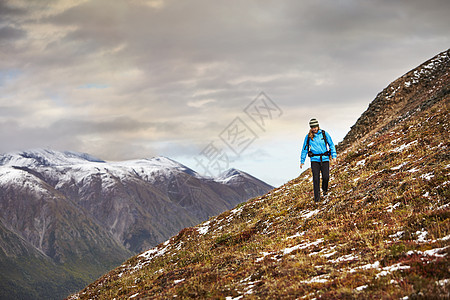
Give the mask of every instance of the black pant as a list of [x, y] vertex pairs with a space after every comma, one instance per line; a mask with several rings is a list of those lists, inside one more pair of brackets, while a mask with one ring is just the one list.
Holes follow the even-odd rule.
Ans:
[[319, 162], [311, 162], [311, 167], [313, 176], [314, 192], [314, 198], [315, 202], [321, 201], [320, 200], [320, 173], [322, 173], [322, 189], [324, 193], [325, 194], [326, 194], [328, 190], [329, 174], [329, 161], [326, 161], [321, 163]]

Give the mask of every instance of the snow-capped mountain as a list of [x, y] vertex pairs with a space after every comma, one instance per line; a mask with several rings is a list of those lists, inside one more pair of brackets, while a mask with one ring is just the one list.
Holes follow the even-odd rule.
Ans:
[[[9, 249], [5, 259], [12, 265], [11, 257], [19, 257], [33, 252], [33, 257], [41, 263], [43, 256], [49, 262], [70, 270], [66, 265], [75, 263], [80, 269], [73, 273], [71, 281], [80, 282], [80, 276], [85, 284], [86, 278], [98, 275], [131, 255], [147, 249], [165, 240], [183, 228], [195, 225], [250, 198], [264, 194], [273, 187], [245, 173], [236, 170], [218, 179], [204, 178], [193, 170], [175, 161], [165, 157], [114, 162], [108, 162], [83, 153], [37, 149], [28, 151], [8, 153], [0, 156], [0, 228], [9, 239], [0, 241], [0, 248]], [[26, 248], [16, 249], [9, 244], [11, 240], [19, 240], [26, 244]], [[2, 265], [2, 260], [0, 255], [0, 270]], [[44, 277], [49, 282], [53, 281]]]

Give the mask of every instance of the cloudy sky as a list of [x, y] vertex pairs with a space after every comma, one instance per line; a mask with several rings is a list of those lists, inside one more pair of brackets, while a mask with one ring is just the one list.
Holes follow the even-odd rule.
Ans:
[[316, 118], [338, 144], [377, 94], [392, 81], [450, 46], [450, 0], [365, 1], [349, 0], [182, 0], [0, 0], [0, 153], [37, 148], [85, 152], [106, 160], [121, 160], [162, 156], [170, 157], [204, 174], [215, 175], [229, 167], [242, 169], [274, 185], [279, 185], [299, 175], [299, 152], [311, 118]]

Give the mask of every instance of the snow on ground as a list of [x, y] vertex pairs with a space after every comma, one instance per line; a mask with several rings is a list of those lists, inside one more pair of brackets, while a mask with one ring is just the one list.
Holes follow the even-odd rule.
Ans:
[[404, 233], [404, 231], [399, 231], [395, 233], [388, 236], [391, 238], [395, 241], [399, 240], [403, 235]]
[[411, 267], [407, 265], [403, 265], [400, 263], [398, 263], [396, 264], [382, 268], [382, 271], [377, 274], [376, 277], [377, 278], [391, 274], [391, 273], [396, 271], [401, 270], [409, 269]]
[[320, 212], [320, 211], [321, 210], [317, 209], [312, 211], [306, 210], [302, 211], [301, 213], [301, 217], [305, 219], [308, 219]]
[[418, 143], [417, 139], [416, 141], [411, 142], [407, 144], [400, 145], [400, 146], [390, 151], [395, 152], [401, 152], [407, 149], [413, 145], [417, 143]]
[[303, 236], [306, 232], [307, 231], [302, 231], [304, 232], [299, 232], [293, 235], [286, 238], [286, 239], [290, 239]]
[[198, 233], [202, 235], [206, 234], [208, 232], [209, 228], [210, 221], [208, 221], [202, 224], [198, 227], [197, 228]]
[[434, 177], [433, 173], [431, 171], [430, 173], [424, 174], [423, 174], [419, 177], [426, 180], [429, 180]]
[[[324, 242], [324, 238], [321, 238], [313, 242], [307, 242], [283, 249], [278, 251], [270, 252], [260, 252], [263, 256], [259, 258], [256, 259], [256, 262], [260, 262], [260, 261], [264, 260], [265, 257], [271, 255], [278, 255], [283, 256], [289, 254], [294, 251], [308, 248], [312, 246], [316, 246]], [[271, 258], [279, 260], [281, 258]]]
[[403, 162], [405, 163], [402, 163], [399, 165], [395, 167], [392, 167], [391, 170], [398, 170], [404, 166], [408, 164], [408, 162]]
[[412, 169], [408, 170], [408, 172], [413, 173], [420, 171], [420, 168], [413, 167]]
[[321, 283], [325, 283], [329, 281], [329, 276], [330, 275], [324, 274], [312, 278], [308, 280], [300, 281], [302, 283], [306, 284]]
[[19, 186], [24, 190], [32, 193], [38, 195], [49, 196], [48, 190], [43, 187], [45, 183], [35, 176], [27, 172], [22, 170], [9, 167], [2, 167], [0, 170], [0, 186], [7, 186], [13, 184]]
[[399, 202], [393, 205], [390, 205], [384, 209], [387, 209], [385, 210], [389, 212], [393, 212], [393, 210], [397, 208], [402, 204]]
[[416, 254], [427, 256], [432, 256], [440, 258], [446, 257], [447, 253], [440, 254], [440, 252], [442, 252], [449, 248], [450, 246], [447, 246], [442, 248], [437, 248], [424, 251], [422, 251], [412, 250], [407, 252], [407, 255], [411, 255]]
[[334, 264], [335, 263], [343, 262], [348, 261], [357, 260], [359, 259], [358, 256], [356, 256], [352, 254], [348, 254], [340, 257], [336, 259], [329, 260], [329, 262]]
[[364, 166], [366, 162], [366, 160], [364, 159], [362, 160], [357, 162], [356, 165], [357, 166]]

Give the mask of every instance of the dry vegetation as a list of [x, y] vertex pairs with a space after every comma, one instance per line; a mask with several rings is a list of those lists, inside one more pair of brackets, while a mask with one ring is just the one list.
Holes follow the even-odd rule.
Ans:
[[449, 137], [448, 101], [442, 100], [426, 110], [414, 112], [384, 132], [375, 135], [340, 154], [337, 164], [332, 168], [331, 193], [321, 204], [314, 206], [310, 170], [305, 172], [297, 178], [261, 197], [253, 199], [198, 226], [185, 229], [165, 243], [131, 259], [101, 278], [71, 299], [215, 298], [220, 299], [314, 299], [383, 299], [449, 298], [450, 274], [448, 259], [450, 250]]

